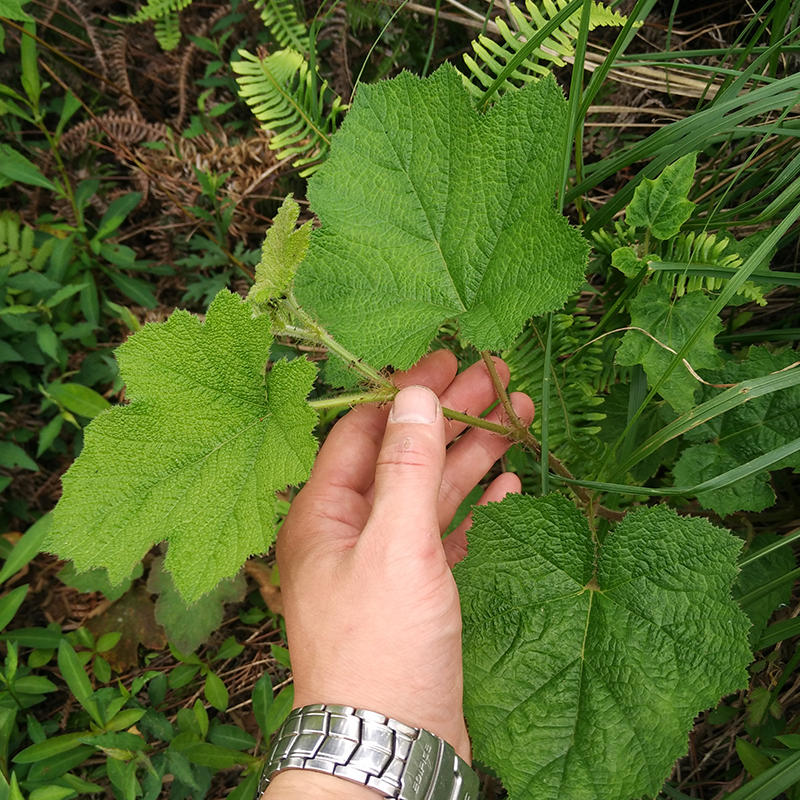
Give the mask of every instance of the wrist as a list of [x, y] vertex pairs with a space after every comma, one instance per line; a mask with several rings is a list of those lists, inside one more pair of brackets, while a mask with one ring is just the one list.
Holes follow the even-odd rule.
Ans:
[[[452, 745], [426, 729], [412, 727], [373, 711], [338, 705], [312, 704], [292, 711], [276, 734], [262, 776], [262, 789], [282, 774], [314, 772], [352, 783], [384, 798], [399, 800], [428, 800], [433, 797], [443, 800], [476, 800], [478, 792], [478, 779], [468, 763], [458, 756]], [[344, 796], [358, 800], [358, 796], [349, 793]], [[287, 789], [284, 782], [281, 794]], [[271, 794], [268, 800], [279, 797]]]
[[[313, 692], [305, 691], [295, 683], [294, 707], [299, 708], [317, 703], [336, 704], [357, 708], [377, 710], [381, 714], [401, 722], [408, 726], [427, 730], [451, 745], [457, 754], [467, 763], [472, 763], [471, 746], [460, 702], [456, 704], [455, 700], [443, 704], [446, 708], [438, 709], [430, 707], [421, 710], [416, 704], [407, 702], [406, 697], [390, 697], [388, 692], [377, 692], [363, 686], [351, 691], [322, 690]], [[414, 689], [410, 689], [407, 694], [413, 697], [417, 694]]]
[[263, 794], [264, 800], [296, 800], [299, 796], [306, 800], [375, 800], [379, 797], [373, 789], [346, 781], [334, 776], [308, 770], [289, 770], [276, 774]]

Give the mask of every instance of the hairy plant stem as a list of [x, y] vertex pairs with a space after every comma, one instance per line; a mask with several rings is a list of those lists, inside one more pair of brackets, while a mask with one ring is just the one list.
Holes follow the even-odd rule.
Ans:
[[[336, 354], [373, 384], [374, 388], [360, 393], [352, 393], [309, 401], [309, 405], [316, 409], [344, 408], [350, 406], [372, 402], [383, 403], [391, 401], [400, 389], [387, 378], [339, 344], [331, 335], [300, 307], [292, 293], [288, 292], [282, 304], [304, 327], [284, 326], [284, 332], [293, 337], [309, 339], [320, 343]], [[509, 426], [495, 423], [443, 407], [442, 412], [445, 417], [474, 427], [490, 431], [526, 445], [540, 458], [541, 450], [539, 443], [516, 413], [499, 376], [489, 351], [482, 351], [481, 355], [500, 401], [509, 420]], [[600, 516], [613, 520], [620, 520], [623, 515], [594, 503], [591, 494], [582, 487], [571, 485], [580, 501]], [[556, 475], [575, 481], [571, 472], [552, 453], [548, 453], [548, 466]]]
[[[531, 449], [537, 457], [541, 458], [541, 448], [537, 440], [521, 420], [514, 410], [505, 387], [500, 379], [489, 351], [482, 351], [481, 356], [485, 364], [499, 400], [510, 422], [506, 435], [514, 441], [518, 441]], [[591, 494], [585, 488], [572, 484], [570, 486], [583, 504], [592, 509], [598, 515], [607, 519], [617, 521], [621, 520], [624, 515], [595, 503]], [[548, 452], [548, 467], [555, 474], [570, 480], [575, 480], [574, 476], [570, 471], [553, 453]]]
[[374, 402], [381, 403], [389, 401], [391, 397], [387, 391], [368, 391], [368, 392], [344, 394], [335, 396], [311, 400], [308, 400], [308, 405], [315, 409], [333, 409]]
[[481, 355], [494, 387], [499, 400], [509, 420], [511, 427], [527, 434], [528, 430], [527, 427], [520, 419], [513, 408], [508, 394], [497, 372], [496, 367], [489, 351], [481, 351]]
[[[382, 403], [391, 401], [400, 389], [393, 386], [391, 390], [383, 389], [358, 393], [345, 394], [307, 401], [311, 407], [317, 409], [343, 408], [349, 406], [373, 402]], [[444, 417], [475, 427], [490, 431], [503, 436], [509, 436], [512, 432], [505, 426], [494, 423], [444, 407], [441, 408]]]
[[302, 324], [305, 328], [304, 335], [322, 344], [345, 361], [356, 371], [372, 383], [388, 391], [396, 391], [394, 385], [384, 376], [368, 364], [364, 362], [341, 345], [319, 324], [299, 306], [292, 292], [288, 292], [282, 303]]

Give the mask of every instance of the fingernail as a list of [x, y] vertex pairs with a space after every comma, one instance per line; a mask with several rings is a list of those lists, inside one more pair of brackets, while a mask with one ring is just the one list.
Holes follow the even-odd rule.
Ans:
[[392, 422], [399, 423], [431, 424], [436, 420], [439, 406], [438, 399], [432, 391], [422, 386], [413, 386], [402, 389], [394, 399], [390, 417]]

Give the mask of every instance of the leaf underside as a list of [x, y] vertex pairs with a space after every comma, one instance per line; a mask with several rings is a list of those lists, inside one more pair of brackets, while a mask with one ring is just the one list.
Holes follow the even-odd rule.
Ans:
[[502, 98], [483, 117], [476, 112], [455, 68], [446, 64], [426, 80], [407, 73], [373, 86], [362, 86], [341, 130], [334, 136], [329, 158], [309, 183], [308, 197], [323, 226], [313, 232], [310, 252], [296, 274], [296, 295], [342, 343], [377, 366], [409, 367], [423, 354], [442, 323], [457, 318], [463, 338], [482, 350], [509, 347], [529, 317], [559, 308], [582, 283], [589, 248], [581, 236], [553, 207], [559, 181], [568, 109], [562, 93], [552, 76]]
[[715, 704], [721, 696], [747, 685], [746, 666], [752, 657], [747, 642], [748, 620], [730, 598], [740, 541], [702, 519], [682, 518], [662, 505], [633, 512], [596, 548], [585, 517], [561, 494], [538, 498], [517, 495], [475, 510], [468, 557], [456, 567], [464, 624], [465, 710], [477, 758], [497, 771], [513, 800], [619, 800], [657, 794], [675, 759], [684, 752], [695, 714]]
[[187, 603], [212, 590], [222, 578], [234, 575], [250, 555], [267, 551], [274, 540], [274, 492], [306, 479], [317, 449], [312, 433], [317, 416], [305, 401], [317, 369], [305, 359], [276, 363], [264, 381], [264, 368], [272, 338], [268, 317], [252, 318], [250, 305], [225, 290], [211, 303], [204, 324], [188, 312], [177, 310], [165, 323], [147, 325], [117, 350], [130, 405], [113, 407], [97, 416], [86, 430], [83, 452], [63, 478], [64, 494], [54, 513], [54, 523], [44, 547], [74, 561], [78, 570], [107, 567], [112, 584], [124, 579], [152, 545], [166, 539], [170, 543], [166, 564]]
[[210, 592], [188, 606], [177, 591], [170, 574], [163, 569], [164, 558], [160, 557], [153, 561], [148, 578], [147, 587], [150, 592], [158, 595], [155, 608], [155, 619], [165, 630], [169, 641], [179, 650], [184, 653], [192, 653], [212, 635], [222, 624], [225, 603], [241, 601], [246, 592], [246, 582], [241, 574], [223, 580]]

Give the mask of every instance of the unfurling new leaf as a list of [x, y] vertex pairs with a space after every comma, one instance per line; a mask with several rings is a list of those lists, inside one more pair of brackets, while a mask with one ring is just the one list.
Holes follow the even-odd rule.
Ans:
[[256, 267], [255, 282], [249, 292], [247, 299], [254, 304], [267, 304], [272, 300], [281, 297], [289, 287], [298, 267], [305, 257], [309, 246], [311, 231], [311, 221], [307, 222], [296, 230], [295, 225], [299, 215], [300, 207], [291, 194], [286, 197], [273, 221], [263, 243], [261, 259]]
[[541, 498], [513, 495], [499, 503], [475, 508], [468, 557], [455, 568], [464, 619], [465, 709], [476, 757], [497, 771], [513, 800], [620, 800], [657, 794], [676, 757], [684, 754], [695, 714], [715, 704], [721, 696], [747, 685], [746, 665], [752, 660], [747, 635], [750, 623], [730, 597], [741, 541], [700, 518], [683, 518], [664, 506], [636, 509], [597, 545], [582, 514], [561, 494]]
[[84, 450], [63, 479], [64, 490], [45, 547], [75, 562], [77, 570], [105, 567], [113, 584], [122, 580], [155, 542], [170, 541], [166, 563], [183, 598], [189, 603], [213, 589], [221, 579], [235, 574], [250, 555], [267, 551], [274, 538], [274, 492], [306, 478], [318, 447], [312, 433], [317, 416], [305, 401], [317, 369], [303, 358], [277, 362], [264, 379], [264, 369], [272, 339], [269, 317], [252, 318], [250, 305], [225, 290], [210, 305], [205, 322], [179, 309], [163, 324], [148, 324], [118, 349], [118, 359], [131, 403], [99, 413], [86, 430]]
[[410, 367], [425, 351], [441, 323], [457, 318], [462, 336], [481, 350], [508, 348], [528, 318], [560, 307], [582, 283], [589, 248], [581, 236], [553, 206], [559, 182], [568, 106], [552, 76], [503, 97], [484, 116], [476, 113], [455, 69], [446, 64], [426, 80], [406, 73], [377, 85], [361, 87], [340, 131], [334, 136], [330, 156], [309, 183], [308, 197], [323, 226], [313, 232], [309, 254], [298, 270], [294, 288], [297, 297], [343, 345], [365, 357], [374, 366]]

